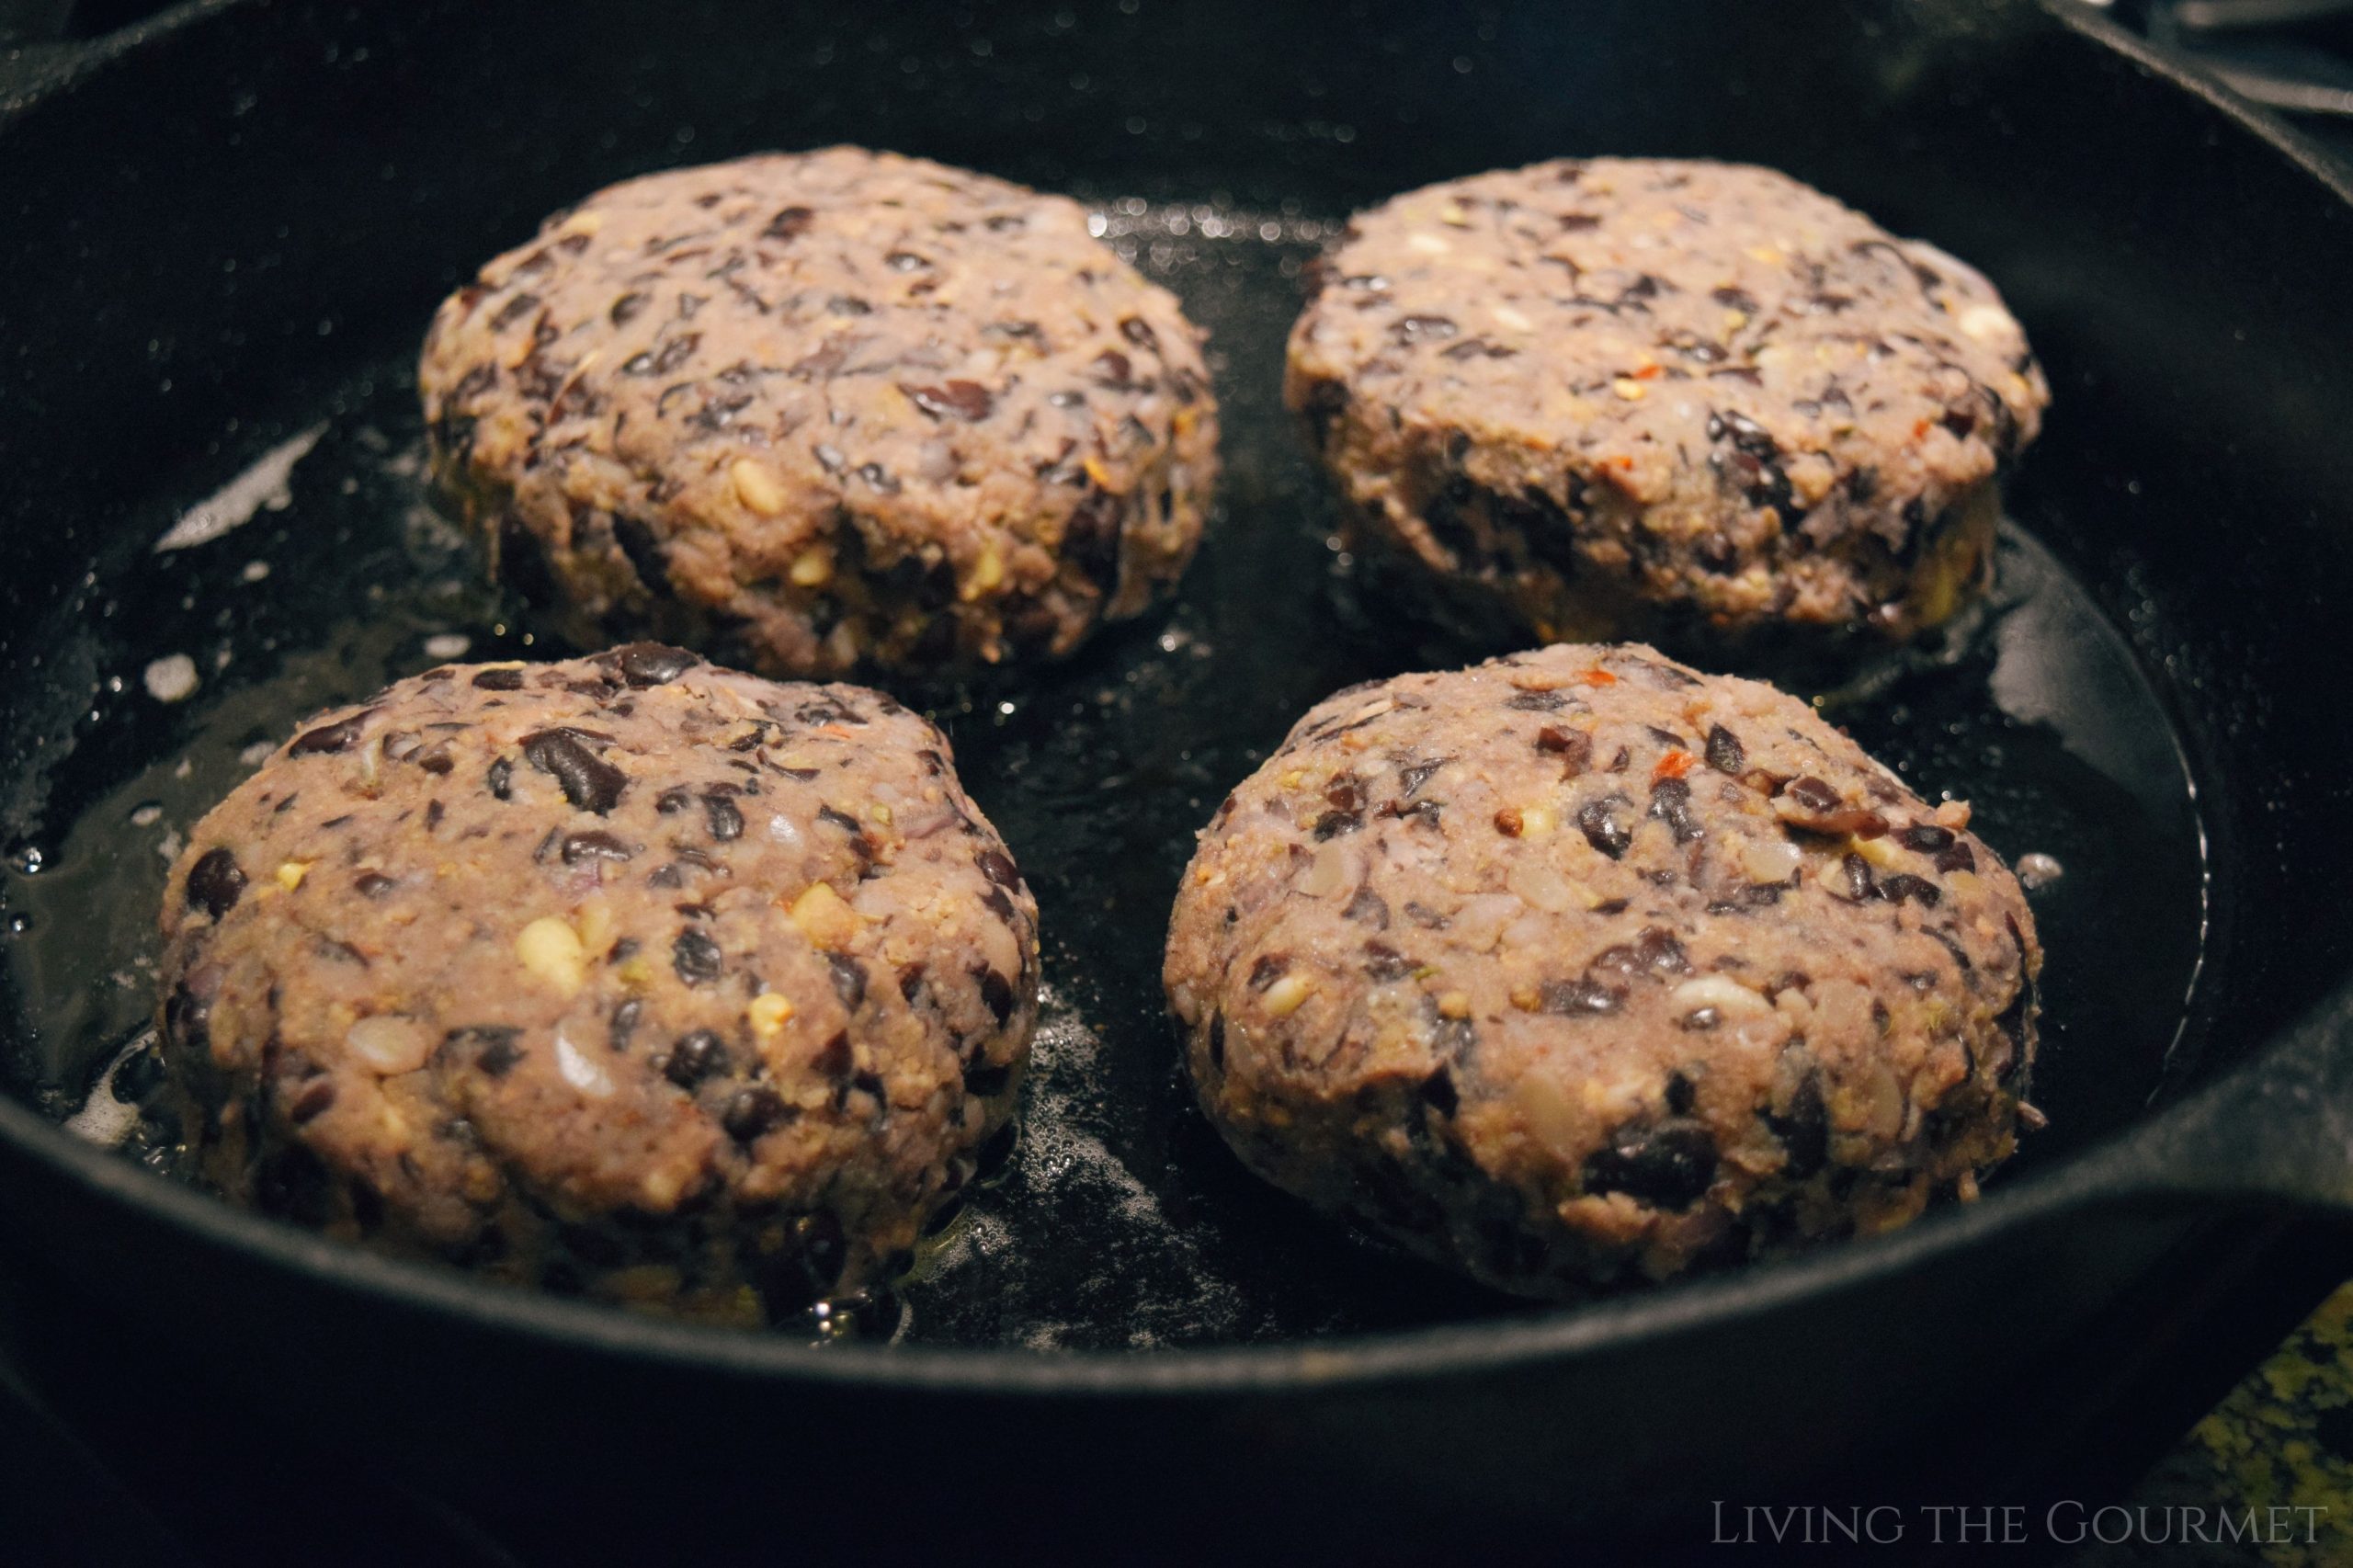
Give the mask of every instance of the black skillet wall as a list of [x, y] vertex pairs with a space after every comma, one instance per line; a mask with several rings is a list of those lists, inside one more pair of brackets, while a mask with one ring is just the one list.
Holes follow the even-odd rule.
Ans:
[[[837, 7], [709, 4], [198, 6], [176, 48], [117, 60], [60, 100], [17, 115], [0, 147], [0, 519], [10, 554], [0, 582], [0, 835], [19, 841], [43, 808], [40, 769], [88, 731], [58, 787], [114, 770], [105, 749], [153, 744], [132, 725], [86, 726], [97, 668], [46, 661], [56, 617], [98, 613], [81, 588], [93, 563], [140, 546], [117, 527], [156, 469], [204, 451], [240, 410], [330, 382], [355, 354], [403, 341], [461, 270], [584, 189], [645, 167], [838, 139], [888, 145], [1056, 186], [1184, 195], [1222, 187], [1241, 202], [1336, 212], [1437, 176], [1567, 152], [1728, 155], [1779, 165], [1975, 260], [2001, 279], [2049, 363], [2061, 402], [2016, 501], [2167, 669], [2199, 760], [2223, 879], [2225, 1054], [2313, 1002], [2344, 969], [2340, 889], [2353, 869], [2336, 607], [2353, 578], [2343, 498], [2353, 494], [2353, 405], [2335, 361], [2353, 339], [2353, 234], [2284, 166], [2256, 174], [2176, 119], [2144, 124], [2118, 86], [2131, 68], [2076, 40], [2053, 40], [2036, 8], [2014, 4], [1724, 6], [1678, 0], [1518, 9], [1067, 0], [1063, 5], [941, 6], [864, 21]], [[2187, 251], [2172, 238], [2222, 199], [2254, 215], [2222, 244]]]

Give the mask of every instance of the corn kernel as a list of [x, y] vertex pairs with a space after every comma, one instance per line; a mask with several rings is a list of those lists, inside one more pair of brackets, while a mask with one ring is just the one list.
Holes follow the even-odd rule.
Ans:
[[1313, 990], [1313, 983], [1303, 975], [1291, 973], [1278, 979], [1266, 992], [1264, 1005], [1270, 1016], [1279, 1018], [1288, 1017], [1298, 1010]]
[[780, 481], [768, 468], [755, 460], [745, 458], [734, 460], [728, 472], [736, 495], [750, 510], [764, 516], [779, 516], [787, 507], [790, 497]]
[[826, 882], [814, 882], [791, 904], [787, 916], [818, 947], [834, 950], [851, 941], [865, 922]]
[[746, 1017], [756, 1038], [765, 1040], [774, 1039], [794, 1014], [794, 1008], [789, 1000], [780, 994], [770, 991], [754, 998], [747, 1006]]
[[790, 583], [802, 587], [815, 587], [823, 585], [831, 580], [835, 567], [833, 552], [829, 546], [816, 544], [802, 551], [793, 559], [789, 570]]
[[528, 924], [517, 936], [515, 951], [525, 971], [567, 997], [577, 993], [585, 981], [585, 955], [578, 936], [568, 923], [558, 917], [545, 915]]
[[289, 860], [280, 864], [276, 869], [275, 878], [278, 885], [290, 893], [299, 888], [305, 877], [310, 867], [310, 862]]
[[1005, 574], [1003, 560], [994, 546], [984, 547], [977, 560], [966, 583], [963, 597], [970, 599], [995, 589], [1004, 580]]

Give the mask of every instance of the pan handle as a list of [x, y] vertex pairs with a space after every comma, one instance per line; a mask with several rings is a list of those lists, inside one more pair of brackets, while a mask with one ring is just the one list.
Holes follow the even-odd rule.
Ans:
[[2105, 1152], [2109, 1181], [2119, 1190], [2154, 1197], [2285, 1205], [2353, 1220], [2353, 989], [2332, 997], [2256, 1060], [2237, 1069]]

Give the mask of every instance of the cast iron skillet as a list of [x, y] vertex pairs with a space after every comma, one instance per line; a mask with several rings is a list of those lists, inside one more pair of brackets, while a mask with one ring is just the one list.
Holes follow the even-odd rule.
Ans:
[[[0, 98], [1, 809], [10, 849], [0, 1221], [230, 1397], [347, 1437], [438, 1485], [700, 1529], [720, 1515], [767, 1546], [1025, 1539], [1119, 1530], [1132, 1548], [1275, 1530], [1325, 1548], [1443, 1523], [1461, 1547], [1692, 1523], [1710, 1497], [1788, 1497], [1920, 1451], [2069, 1357], [2107, 1304], [2171, 1278], [2193, 1241], [2282, 1204], [2353, 1209], [2353, 1035], [2341, 891], [2353, 872], [2337, 606], [2353, 586], [2345, 497], [2353, 494], [2353, 208], [2287, 140], [2074, 12], [1976, 0], [1731, 7], [1664, 0], [1501, 14], [1083, 0], [865, 20], [765, 4], [323, 6], [207, 0], [107, 38], [19, 58]], [[642, 168], [838, 139], [894, 147], [1076, 191], [1214, 333], [1230, 439], [1223, 511], [1179, 602], [1051, 671], [923, 694], [1041, 893], [1053, 994], [1021, 1148], [870, 1335], [832, 1344], [684, 1327], [378, 1259], [247, 1215], [59, 1131], [142, 1022], [157, 852], [237, 776], [237, 752], [316, 706], [435, 662], [427, 639], [465, 635], [475, 657], [535, 648], [531, 608], [492, 591], [416, 491], [410, 357], [433, 301], [547, 210]], [[1332, 557], [1324, 504], [1272, 396], [1299, 267], [1349, 210], [1444, 175], [1591, 151], [1733, 157], [1779, 165], [1976, 263], [2006, 289], [2050, 369], [2059, 403], [2014, 487], [1998, 611], [1978, 641], [1836, 711], [1922, 786], [1970, 795], [1997, 847], [2057, 854], [2070, 875], [2036, 897], [2052, 958], [2040, 1099], [2054, 1124], [1984, 1198], [1893, 1237], [1567, 1310], [1502, 1301], [1350, 1238], [1241, 1177], [1186, 1103], [1155, 990], [1160, 928], [1192, 828], [1310, 701], [1347, 680], [1471, 657]], [[187, 551], [152, 548], [196, 500], [298, 450], [284, 507]], [[198, 696], [166, 707], [142, 677], [169, 653], [196, 661]], [[137, 1056], [96, 1095], [138, 1098]]]

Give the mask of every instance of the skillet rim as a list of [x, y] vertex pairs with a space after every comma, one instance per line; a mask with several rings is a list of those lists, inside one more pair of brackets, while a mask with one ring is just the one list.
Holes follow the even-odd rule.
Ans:
[[[617, 1308], [477, 1278], [453, 1267], [381, 1256], [229, 1204], [84, 1142], [17, 1099], [0, 1094], [0, 1140], [102, 1205], [127, 1207], [209, 1245], [424, 1316], [594, 1354], [702, 1373], [913, 1393], [1087, 1397], [1209, 1398], [1380, 1385], [1478, 1374], [1695, 1331], [1900, 1275], [2072, 1210], [2201, 1191], [2199, 1176], [2162, 1168], [2165, 1146], [2185, 1140], [2314, 1033], [2338, 1034], [2353, 1016], [2353, 983], [2346, 983], [2211, 1082], [2069, 1158], [1886, 1236], [1859, 1239], [1714, 1276], [1514, 1316], [1306, 1341], [1123, 1351], [808, 1343], [787, 1335], [632, 1315]], [[2035, 0], [2043, 13], [2222, 115], [2351, 208], [2353, 181], [2282, 122], [2156, 50], [2079, 0]], [[0, 126], [113, 60], [251, 0], [191, 0], [85, 45], [51, 67], [34, 55], [13, 94], [0, 82]]]

